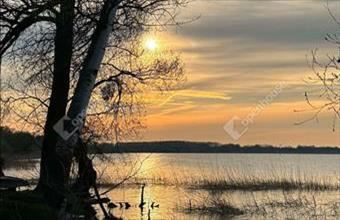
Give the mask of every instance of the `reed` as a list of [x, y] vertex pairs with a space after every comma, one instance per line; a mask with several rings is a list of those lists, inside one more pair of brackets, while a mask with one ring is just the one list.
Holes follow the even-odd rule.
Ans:
[[190, 199], [188, 200], [187, 205], [179, 209], [188, 214], [210, 215], [232, 216], [245, 214], [244, 213], [244, 211], [232, 205], [231, 204], [228, 200], [228, 199], [218, 196], [209, 196], [204, 199], [201, 200], [201, 202], [194, 201]]

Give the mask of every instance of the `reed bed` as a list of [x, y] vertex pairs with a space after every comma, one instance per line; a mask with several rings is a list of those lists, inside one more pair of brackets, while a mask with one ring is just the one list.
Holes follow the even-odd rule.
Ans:
[[336, 185], [331, 183], [326, 183], [322, 181], [313, 181], [297, 179], [288, 179], [284, 178], [278, 179], [266, 179], [250, 178], [245, 179], [204, 179], [193, 181], [189, 186], [189, 188], [194, 189], [217, 190], [241, 190], [248, 191], [271, 190], [310, 190], [314, 191], [333, 190], [340, 190], [340, 185]]
[[200, 201], [197, 201], [197, 198], [192, 199], [188, 199], [188, 201], [184, 207], [179, 207], [178, 209], [188, 214], [210, 215], [232, 216], [245, 214], [245, 212], [237, 207], [233, 206], [229, 200], [220, 196], [208, 196], [203, 199], [200, 199]]
[[191, 198], [187, 198], [187, 202], [182, 206], [177, 208], [178, 210], [188, 214], [211, 216], [215, 215], [222, 216], [232, 216], [241, 215], [246, 219], [333, 219], [335, 220], [340, 219], [340, 202], [335, 200], [324, 203], [317, 199], [313, 195], [307, 194], [299, 194], [282, 191], [282, 195], [271, 199], [267, 201], [264, 201], [253, 194], [245, 204], [241, 205], [236, 202], [225, 194], [215, 194], [211, 193], [203, 195], [199, 193], [193, 194]]
[[[154, 176], [145, 177], [141, 176], [134, 176], [125, 182], [131, 185], [145, 183], [154, 185], [175, 186], [184, 187], [190, 189], [198, 189], [214, 191], [240, 190], [247, 191], [283, 190], [299, 190], [322, 191], [330, 190], [335, 191], [340, 190], [340, 181], [336, 181], [335, 177], [306, 176], [308, 175], [289, 173], [284, 174], [274, 173], [273, 171], [273, 175], [262, 175], [236, 174], [233, 172], [225, 172], [222, 174], [209, 175], [203, 172], [198, 175], [192, 176], [183, 174], [180, 176], [177, 175], [160, 177]], [[100, 179], [100, 185], [107, 186], [116, 184], [120, 180], [112, 177], [108, 177]]]

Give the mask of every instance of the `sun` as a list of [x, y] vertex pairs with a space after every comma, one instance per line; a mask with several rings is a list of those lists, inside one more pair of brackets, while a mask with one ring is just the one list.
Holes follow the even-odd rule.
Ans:
[[145, 48], [151, 51], [152, 51], [156, 50], [158, 46], [157, 41], [153, 38], [148, 38], [145, 42]]

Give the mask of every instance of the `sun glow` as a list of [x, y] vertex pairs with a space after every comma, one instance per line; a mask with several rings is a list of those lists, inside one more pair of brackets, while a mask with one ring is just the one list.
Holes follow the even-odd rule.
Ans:
[[157, 42], [154, 38], [150, 38], [146, 40], [145, 43], [145, 48], [151, 51], [152, 51], [156, 50], [158, 46]]

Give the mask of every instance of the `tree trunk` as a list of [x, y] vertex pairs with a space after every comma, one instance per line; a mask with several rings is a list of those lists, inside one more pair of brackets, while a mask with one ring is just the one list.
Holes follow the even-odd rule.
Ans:
[[57, 16], [56, 21], [55, 48], [54, 49], [55, 54], [53, 78], [52, 89], [48, 111], [44, 131], [43, 147], [42, 148], [40, 170], [40, 176], [37, 190], [41, 190], [50, 204], [55, 207], [59, 206], [63, 199], [63, 195], [64, 187], [69, 175], [70, 159], [60, 157], [57, 152], [57, 147], [59, 138], [58, 134], [54, 131], [53, 126], [65, 115], [68, 99], [70, 75], [70, 70], [72, 57], [74, 8], [75, 0], [61, 0], [60, 12]]
[[88, 158], [87, 153], [87, 146], [79, 137], [77, 146], [76, 146], [74, 154], [76, 159], [78, 163], [78, 176], [77, 180], [73, 186], [73, 191], [82, 195], [85, 197], [88, 196], [88, 195], [90, 188], [95, 186], [96, 182], [97, 174], [93, 166], [92, 161], [92, 160]]
[[80, 76], [75, 91], [73, 99], [68, 112], [68, 116], [71, 118], [75, 118], [83, 112], [86, 112], [93, 88], [95, 84], [98, 71], [100, 67], [110, 35], [113, 29], [113, 24], [117, 9], [118, 6], [121, 0], [107, 0], [104, 4], [98, 24], [92, 38], [91, 44], [82, 68], [80, 72]]
[[[110, 35], [113, 29], [113, 25], [116, 14], [117, 8], [121, 0], [106, 0], [101, 11], [101, 13], [99, 21], [94, 32], [88, 52], [83, 64], [71, 104], [67, 115], [72, 119], [80, 118], [78, 117], [83, 115], [82, 121], [85, 121], [86, 112], [91, 96], [92, 91], [96, 81], [98, 71], [102, 62]], [[93, 187], [99, 196], [96, 186], [96, 180], [97, 174], [93, 167], [92, 161], [87, 156], [87, 151], [86, 146], [82, 141], [80, 136], [81, 134], [82, 126], [81, 124], [78, 130], [68, 143], [73, 151], [75, 156], [78, 161], [78, 178], [73, 188], [75, 192], [77, 192], [81, 195], [86, 196], [88, 193], [90, 188]], [[106, 213], [103, 208], [104, 213]]]
[[[109, 37], [113, 29], [113, 24], [117, 9], [118, 6], [121, 0], [106, 0], [101, 11], [100, 19], [94, 32], [88, 52], [83, 64], [72, 101], [67, 115], [72, 119], [76, 119], [81, 115], [85, 117], [87, 108], [90, 100], [92, 91], [96, 81], [98, 71], [105, 53], [105, 49], [109, 40]], [[95, 187], [97, 174], [93, 167], [92, 161], [87, 156], [87, 151], [86, 146], [82, 141], [80, 136], [82, 127], [80, 127], [76, 134], [71, 139], [67, 144], [70, 144], [75, 156], [78, 161], [78, 178], [73, 188], [77, 192], [83, 195], [86, 195], [91, 187]], [[82, 118], [83, 122], [86, 118]]]
[[4, 176], [5, 175], [3, 171], [4, 160], [3, 159], [1, 156], [1, 152], [0, 155], [0, 177]]
[[[96, 81], [98, 71], [102, 62], [110, 35], [113, 29], [113, 24], [118, 6], [121, 0], [106, 0], [101, 11], [100, 18], [92, 38], [89, 50], [83, 64], [71, 104], [67, 115], [72, 119], [76, 119], [81, 115], [85, 117], [87, 108], [90, 100], [92, 91]], [[93, 167], [92, 161], [87, 156], [87, 151], [86, 147], [82, 142], [80, 136], [82, 127], [80, 127], [76, 134], [72, 138], [69, 142], [73, 151], [75, 150], [74, 154], [79, 163], [78, 178], [75, 185], [82, 193], [86, 193], [91, 187], [95, 187], [96, 177], [96, 173]], [[86, 118], [82, 118], [83, 122]]]

